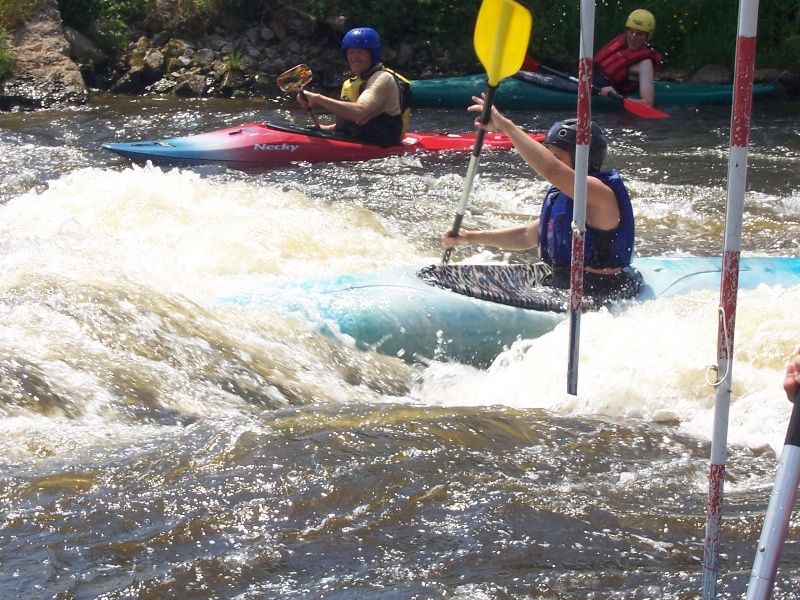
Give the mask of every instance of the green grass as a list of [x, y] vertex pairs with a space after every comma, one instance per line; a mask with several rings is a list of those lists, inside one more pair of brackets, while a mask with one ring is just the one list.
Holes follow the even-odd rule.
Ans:
[[15, 29], [26, 21], [30, 16], [39, 12], [47, 4], [47, 0], [0, 0], [0, 26], [8, 31]]
[[0, 25], [0, 81], [15, 71], [15, 61], [12, 53], [6, 44], [6, 30]]
[[243, 61], [242, 60], [242, 54], [238, 52], [233, 52], [226, 55], [224, 62], [226, 70], [229, 71], [237, 70], [242, 68]]

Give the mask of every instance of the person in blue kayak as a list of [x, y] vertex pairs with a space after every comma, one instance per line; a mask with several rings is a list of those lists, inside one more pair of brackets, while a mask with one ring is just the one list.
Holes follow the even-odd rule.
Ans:
[[[570, 288], [573, 209], [577, 123], [575, 119], [557, 121], [549, 129], [543, 143], [534, 140], [493, 105], [490, 120], [485, 127], [476, 119], [477, 125], [488, 130], [500, 130], [510, 138], [522, 158], [551, 185], [544, 198], [540, 216], [527, 224], [480, 231], [462, 229], [454, 236], [448, 231], [443, 238], [445, 249], [469, 243], [511, 250], [525, 250], [538, 247], [541, 259], [553, 272], [542, 281], [544, 285], [559, 288]], [[587, 295], [595, 295], [601, 298], [620, 299], [634, 297], [643, 285], [641, 274], [631, 266], [635, 233], [633, 209], [627, 190], [617, 170], [602, 170], [607, 153], [607, 141], [601, 128], [592, 121], [588, 165], [589, 176], [587, 180], [584, 290]], [[484, 98], [473, 97], [474, 104], [467, 109], [477, 113], [483, 110]]]
[[322, 128], [347, 134], [359, 140], [388, 146], [401, 143], [407, 129], [410, 115], [411, 95], [411, 85], [407, 79], [383, 65], [380, 60], [382, 47], [381, 40], [377, 32], [370, 28], [363, 27], [350, 30], [343, 38], [341, 48], [345, 55], [348, 65], [354, 76], [343, 83], [339, 100], [321, 94], [307, 91], [297, 96], [298, 102], [305, 108], [319, 107], [335, 115], [336, 123]]
[[593, 84], [601, 89], [601, 95], [608, 95], [611, 91], [626, 95], [638, 90], [641, 102], [652, 107], [655, 101], [654, 78], [661, 64], [661, 55], [648, 44], [655, 30], [655, 18], [648, 10], [638, 9], [631, 12], [627, 20], [625, 33], [613, 39], [596, 53], [593, 59]]

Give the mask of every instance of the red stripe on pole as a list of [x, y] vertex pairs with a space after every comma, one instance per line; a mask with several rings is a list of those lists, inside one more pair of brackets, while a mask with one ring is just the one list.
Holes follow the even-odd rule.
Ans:
[[[707, 521], [717, 523], [721, 518], [723, 506], [723, 492], [725, 469], [725, 465], [711, 463], [709, 471], [709, 489], [707, 501]], [[707, 536], [705, 540], [705, 544], [706, 548], [718, 548], [720, 537], [720, 529], [718, 527], [711, 535], [707, 530]], [[705, 561], [716, 560], [715, 553], [706, 553]], [[712, 565], [706, 564], [705, 566], [715, 571], [718, 565]]]
[[710, 464], [709, 477], [710, 487], [708, 496], [707, 509], [709, 515], [721, 513], [723, 501], [723, 494], [722, 494], [724, 482], [725, 468], [725, 464]]
[[592, 57], [584, 57], [579, 60], [579, 75], [580, 79], [578, 87], [577, 112], [578, 126], [576, 134], [576, 145], [590, 146], [590, 130], [589, 123], [591, 119], [591, 89]]
[[718, 359], [730, 359], [734, 343], [735, 320], [736, 314], [740, 256], [740, 251], [725, 251], [723, 257], [722, 270], [722, 280], [720, 300], [720, 305], [724, 313], [719, 320], [718, 345]]
[[[583, 268], [572, 268], [570, 274], [571, 279], [570, 285], [573, 292], [570, 296], [570, 313], [576, 313], [580, 311], [582, 307], [583, 287]], [[581, 232], [573, 231], [572, 244], [572, 255], [573, 265], [583, 265], [585, 258], [585, 232]]]
[[749, 138], [752, 103], [755, 55], [756, 51], [756, 38], [740, 36], [737, 41], [737, 54], [735, 82], [737, 86], [734, 95], [734, 102], [732, 110], [732, 123], [731, 140], [732, 146], [743, 148], [747, 146]]

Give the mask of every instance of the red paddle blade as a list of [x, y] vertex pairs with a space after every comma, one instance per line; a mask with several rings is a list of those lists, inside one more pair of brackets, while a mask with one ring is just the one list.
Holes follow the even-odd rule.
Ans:
[[628, 111], [639, 116], [646, 118], [668, 118], [669, 115], [655, 108], [639, 102], [637, 102], [628, 98], [623, 98], [623, 107]]
[[301, 64], [290, 69], [278, 76], [277, 81], [279, 87], [282, 91], [290, 93], [301, 92], [305, 86], [311, 82], [313, 75], [311, 69], [305, 64]]
[[521, 70], [531, 72], [539, 72], [541, 65], [535, 58], [527, 54], [522, 65]]

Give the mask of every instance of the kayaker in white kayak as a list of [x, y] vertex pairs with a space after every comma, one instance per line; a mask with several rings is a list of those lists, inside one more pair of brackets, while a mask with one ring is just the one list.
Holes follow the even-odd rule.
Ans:
[[399, 74], [387, 68], [380, 62], [382, 45], [378, 33], [370, 28], [354, 28], [344, 36], [341, 46], [354, 77], [345, 81], [342, 87], [340, 100], [317, 93], [307, 91], [297, 96], [298, 102], [305, 108], [319, 107], [335, 115], [337, 122], [320, 128], [346, 133], [362, 141], [387, 145], [400, 144], [407, 129], [410, 115], [411, 93], [410, 82]]
[[661, 64], [661, 55], [648, 44], [655, 30], [655, 19], [652, 13], [643, 9], [638, 9], [631, 12], [626, 22], [626, 31], [608, 43], [595, 54], [594, 59], [593, 84], [601, 89], [601, 95], [608, 95], [611, 91], [626, 95], [638, 90], [641, 102], [652, 107], [655, 101], [654, 76]]
[[[522, 158], [552, 185], [545, 196], [540, 216], [525, 225], [479, 231], [462, 229], [453, 237], [449, 231], [442, 237], [445, 248], [468, 244], [476, 244], [510, 250], [525, 250], [538, 247], [542, 261], [552, 268], [552, 274], [544, 280], [545, 285], [568, 289], [571, 261], [575, 155], [577, 126], [576, 119], [560, 120], [551, 126], [543, 143], [537, 142], [493, 106], [486, 130], [501, 130], [509, 137]], [[630, 196], [617, 170], [601, 170], [607, 154], [607, 141], [601, 128], [592, 121], [587, 184], [584, 291], [589, 294], [627, 298], [637, 295], [642, 285], [642, 277], [631, 265], [634, 241], [634, 219]], [[474, 104], [467, 110], [481, 113], [485, 99], [473, 97]], [[476, 125], [483, 127], [478, 119]]]

